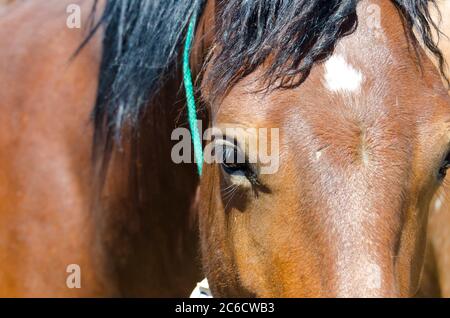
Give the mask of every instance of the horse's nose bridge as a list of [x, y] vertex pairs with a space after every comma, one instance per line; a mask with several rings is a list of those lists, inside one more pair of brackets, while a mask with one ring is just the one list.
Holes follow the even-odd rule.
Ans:
[[317, 281], [323, 283], [317, 286], [325, 297], [395, 297], [399, 296], [399, 288], [396, 267], [396, 259], [394, 247], [382, 245], [378, 240], [369, 238], [360, 233], [352, 232], [347, 226], [340, 231], [335, 229], [329, 229], [329, 233], [324, 233], [324, 239], [317, 243], [315, 251], [316, 255], [314, 258], [317, 262], [313, 271], [318, 278]]
[[[345, 218], [336, 217], [333, 221], [333, 228], [326, 234], [327, 238], [326, 246], [321, 247], [328, 250], [329, 256], [328, 261], [332, 266], [332, 271], [323, 272], [324, 275], [332, 275], [327, 279], [333, 284], [330, 287], [334, 294], [339, 297], [393, 297], [397, 295], [398, 289], [395, 270], [396, 252], [396, 234], [390, 231], [386, 232], [382, 230], [372, 229], [370, 224], [371, 220], [362, 218], [361, 219], [352, 221], [351, 218]], [[374, 228], [379, 226], [377, 222], [373, 222]]]
[[391, 124], [381, 122], [371, 125], [346, 121], [331, 128], [310, 129], [312, 137], [308, 142], [298, 141], [299, 149], [308, 149], [308, 157], [306, 161], [311, 169], [306, 170], [302, 168], [303, 162], [298, 162], [298, 171], [304, 171], [298, 181], [299, 199], [302, 212], [313, 218], [312, 232], [320, 229], [320, 235], [324, 238], [317, 248], [318, 254], [326, 255], [321, 263], [321, 281], [326, 282], [324, 288], [329, 291], [328, 295], [344, 297], [395, 297], [399, 290], [395, 270], [396, 250], [402, 227], [403, 213], [408, 205], [408, 180], [411, 162], [410, 149], [403, 134], [396, 138]]
[[391, 260], [382, 257], [376, 258], [367, 258], [365, 254], [355, 255], [349, 257], [343, 253], [338, 253], [338, 260], [336, 261], [335, 282], [334, 290], [337, 297], [393, 297], [398, 296], [398, 287], [394, 272], [394, 266]]
[[397, 295], [398, 291], [395, 273], [395, 263], [396, 247], [401, 229], [402, 204], [399, 193], [402, 188], [390, 187], [379, 188], [363, 179], [359, 172], [348, 174], [341, 174], [332, 181], [328, 182], [328, 197], [320, 212], [321, 219], [328, 231], [324, 234], [327, 238], [326, 248], [330, 253], [333, 266], [332, 276], [330, 280], [333, 284], [332, 289], [335, 295], [342, 297], [393, 297]]

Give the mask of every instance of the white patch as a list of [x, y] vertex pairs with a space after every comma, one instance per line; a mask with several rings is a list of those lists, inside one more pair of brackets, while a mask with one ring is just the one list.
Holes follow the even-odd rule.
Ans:
[[362, 155], [362, 160], [364, 165], [367, 166], [369, 165], [369, 155], [366, 150], [363, 150]]
[[360, 91], [362, 85], [363, 79], [363, 75], [346, 61], [342, 55], [334, 55], [326, 61], [325, 66], [325, 85], [330, 91], [335, 92], [356, 92]]
[[317, 151], [316, 154], [315, 158], [316, 156], [316, 160], [319, 160], [322, 155], [322, 151]]
[[381, 271], [380, 267], [376, 264], [372, 263], [373, 264], [368, 263], [366, 268], [367, 282], [367, 288], [374, 290], [378, 290], [381, 289]]
[[[379, 297], [382, 285], [382, 276], [381, 267], [377, 264], [363, 257], [361, 259], [354, 255], [344, 255], [345, 260], [337, 263], [338, 269], [338, 276], [339, 284], [338, 297]], [[365, 251], [361, 251], [362, 255]]]
[[444, 201], [444, 197], [442, 194], [440, 195], [435, 199], [434, 206], [434, 212], [438, 212], [442, 207]]
[[439, 197], [437, 200], [436, 198], [435, 205], [435, 210], [440, 210], [440, 209], [442, 205], [442, 202]]

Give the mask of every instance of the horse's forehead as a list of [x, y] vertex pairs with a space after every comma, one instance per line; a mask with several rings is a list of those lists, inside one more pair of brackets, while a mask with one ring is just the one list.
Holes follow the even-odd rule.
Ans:
[[[214, 119], [230, 122], [237, 120], [245, 125], [270, 126], [288, 121], [291, 126], [293, 118], [300, 114], [303, 121], [322, 126], [325, 120], [340, 124], [347, 125], [351, 122], [366, 124], [384, 119], [391, 125], [397, 125], [397, 129], [413, 132], [408, 125], [416, 123], [415, 116], [425, 120], [428, 113], [436, 113], [435, 104], [431, 99], [425, 100], [426, 91], [441, 84], [438, 76], [425, 80], [419, 70], [418, 59], [410, 50], [411, 40], [406, 34], [398, 13], [393, 5], [382, 1], [363, 1], [358, 7], [359, 24], [356, 31], [340, 40], [332, 55], [322, 63], [316, 64], [305, 82], [296, 89], [276, 90], [266, 93], [255, 94], [260, 88], [257, 80], [264, 72], [264, 65], [233, 87], [228, 95], [218, 109], [213, 109]], [[429, 61], [422, 64], [422, 70], [426, 73], [437, 73]]]

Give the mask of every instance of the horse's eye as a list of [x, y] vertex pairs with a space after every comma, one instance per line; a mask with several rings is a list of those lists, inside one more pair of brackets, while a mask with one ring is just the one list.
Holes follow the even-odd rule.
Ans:
[[225, 172], [229, 174], [236, 175], [240, 174], [244, 176], [248, 175], [247, 174], [247, 171], [249, 171], [249, 167], [248, 164], [244, 163], [227, 163], [225, 162], [221, 164]]
[[223, 168], [226, 173], [231, 174], [241, 174], [245, 176], [248, 169], [250, 168], [244, 157], [240, 154], [238, 148], [228, 146], [224, 146], [222, 152], [222, 159], [221, 163]]
[[236, 177], [240, 177], [247, 178], [250, 183], [254, 185], [258, 185], [259, 183], [255, 172], [251, 164], [246, 160], [245, 156], [237, 147], [227, 146], [223, 146], [222, 151], [222, 158], [221, 165], [224, 172], [231, 176]]
[[447, 171], [450, 167], [450, 151], [446, 156], [439, 169], [438, 176], [439, 179], [442, 180], [445, 178]]

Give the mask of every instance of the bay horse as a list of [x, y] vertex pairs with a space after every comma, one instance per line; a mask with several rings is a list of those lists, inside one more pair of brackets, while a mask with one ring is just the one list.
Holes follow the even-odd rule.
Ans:
[[[256, 1], [126, 1], [50, 0], [45, 2], [29, 1], [14, 3], [0, 14], [0, 150], [0, 296], [186, 296], [205, 274], [214, 297], [345, 297], [450, 296], [450, 214], [445, 177], [449, 156], [450, 100], [446, 90], [443, 38], [437, 43], [428, 5], [434, 6], [434, 1], [373, 0], [351, 1], [282, 1], [278, 0]], [[188, 26], [193, 17], [198, 18], [190, 59], [200, 117], [206, 127], [237, 126], [245, 128], [280, 128], [280, 164], [278, 172], [270, 175], [259, 174], [258, 163], [205, 163], [200, 179], [193, 164], [175, 164], [171, 157], [171, 132], [178, 127], [186, 127], [181, 59]], [[74, 3], [82, 7], [82, 29], [66, 28], [67, 6]], [[67, 288], [67, 265], [78, 264], [82, 274], [81, 288]], [[251, 136], [239, 135], [230, 137], [242, 143]], [[240, 151], [235, 144], [229, 144], [234, 152]], [[449, 17], [442, 5], [442, 18]], [[200, 236], [201, 264], [198, 254]]]

